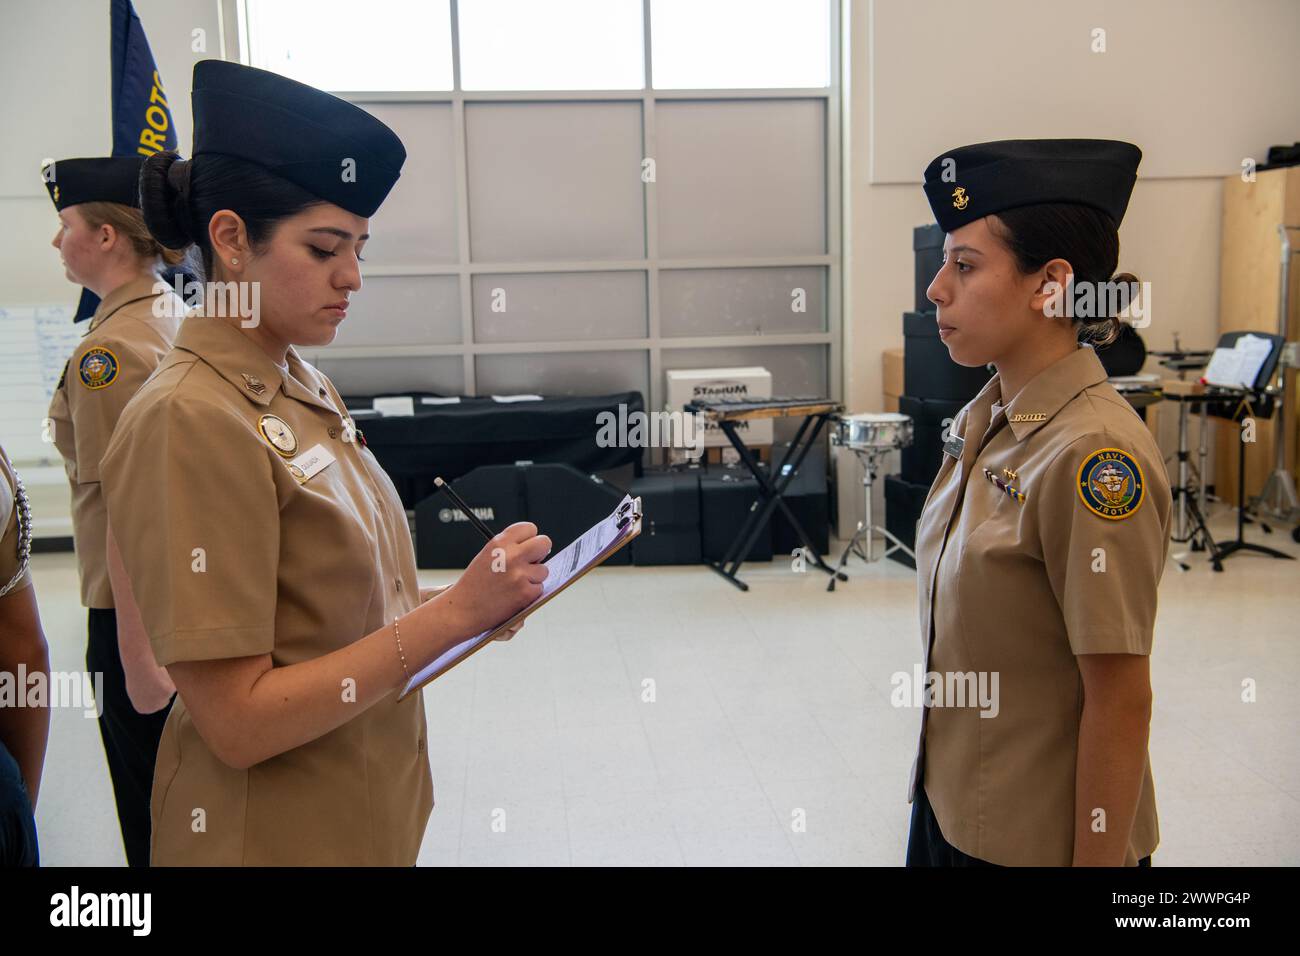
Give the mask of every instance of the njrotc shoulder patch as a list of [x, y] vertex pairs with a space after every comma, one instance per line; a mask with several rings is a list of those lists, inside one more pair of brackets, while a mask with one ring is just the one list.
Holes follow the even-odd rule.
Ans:
[[1091, 453], [1080, 466], [1076, 482], [1078, 492], [1085, 506], [1094, 513], [1104, 518], [1115, 520], [1127, 518], [1137, 511], [1145, 498], [1145, 479], [1140, 467], [1133, 457], [1121, 449], [1104, 448]]
[[113, 352], [103, 347], [93, 347], [84, 354], [79, 363], [79, 377], [85, 387], [95, 390], [107, 387], [115, 381], [119, 371], [119, 363]]

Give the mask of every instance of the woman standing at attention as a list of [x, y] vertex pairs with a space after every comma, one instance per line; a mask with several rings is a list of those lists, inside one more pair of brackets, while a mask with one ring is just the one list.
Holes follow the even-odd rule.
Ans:
[[925, 193], [946, 236], [943, 265], [928, 289], [942, 337], [954, 362], [964, 366], [995, 365], [997, 373], [956, 418], [917, 530], [918, 593], [927, 672], [986, 675], [999, 694], [995, 707], [984, 709], [943, 700], [925, 707], [913, 780], [908, 865], [1148, 865], [1158, 840], [1154, 789], [1147, 749], [1152, 697], [1149, 671], [1157, 598], [1169, 537], [1171, 495], [1161, 453], [1142, 420], [1108, 383], [1105, 370], [1086, 340], [1106, 342], [1119, 330], [1115, 313], [1092, 308], [1116, 282], [1130, 290], [1131, 276], [1116, 276], [1119, 230], [1142, 153], [1129, 143], [1093, 140], [1018, 140], [961, 147], [936, 158], [925, 171]]

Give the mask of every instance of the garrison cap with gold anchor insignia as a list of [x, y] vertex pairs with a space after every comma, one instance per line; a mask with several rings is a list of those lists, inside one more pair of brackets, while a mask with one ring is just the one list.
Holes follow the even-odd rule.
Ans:
[[1088, 205], [1107, 213], [1117, 225], [1123, 219], [1136, 178], [1136, 173], [1142, 154], [1136, 145], [1119, 141], [1084, 139], [1047, 139], [1039, 140], [1005, 140], [965, 146], [948, 151], [932, 160], [924, 172], [924, 191], [938, 223], [946, 233], [1001, 210], [1023, 206], [1057, 202]]
[[111, 202], [139, 208], [139, 174], [145, 158], [138, 156], [63, 159], [46, 164], [42, 169], [42, 178], [57, 211], [76, 205], [89, 202]]

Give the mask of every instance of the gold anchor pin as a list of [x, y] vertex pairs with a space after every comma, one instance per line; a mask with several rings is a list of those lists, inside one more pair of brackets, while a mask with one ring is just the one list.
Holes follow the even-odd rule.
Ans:
[[969, 197], [963, 187], [957, 186], [952, 194], [953, 198], [953, 207], [959, 210], [963, 210], [969, 205]]

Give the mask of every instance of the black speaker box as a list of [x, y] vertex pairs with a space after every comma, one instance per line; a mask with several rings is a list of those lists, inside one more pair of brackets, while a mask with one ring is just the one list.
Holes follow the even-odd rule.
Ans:
[[986, 366], [968, 367], [960, 366], [950, 358], [947, 347], [939, 337], [935, 313], [904, 313], [904, 394], [918, 397], [959, 401], [963, 404], [973, 398], [988, 381], [992, 375]]
[[630, 494], [642, 498], [642, 532], [630, 545], [633, 563], [639, 566], [699, 564], [702, 560], [700, 470], [649, 472], [632, 483]]
[[[486, 543], [482, 535], [445, 493], [439, 491], [420, 501], [415, 508], [416, 547], [417, 567], [422, 568], [465, 568]], [[527, 520], [522, 469], [513, 465], [481, 466], [453, 482], [455, 489], [480, 519], [496, 532], [517, 521]]]
[[[609, 514], [625, 493], [595, 476], [585, 475], [564, 463], [480, 466], [455, 482], [455, 489], [475, 513], [496, 533], [515, 521], [531, 521], [552, 540], [552, 554], [564, 548], [594, 524]], [[415, 507], [417, 567], [424, 568], [465, 568], [486, 543], [482, 535], [443, 492], [426, 497]], [[610, 565], [630, 564], [631, 556], [625, 547], [604, 562]]]
[[[613, 511], [627, 492], [593, 475], [583, 473], [566, 464], [534, 464], [524, 468], [528, 520], [534, 522], [541, 532], [549, 536], [553, 543], [552, 554], [560, 551]], [[630, 547], [624, 547], [602, 562], [606, 566], [631, 565]]]
[[[895, 475], [885, 476], [886, 529], [910, 548], [915, 550], [916, 527], [930, 489], [930, 483], [917, 483], [908, 481]], [[892, 559], [911, 568], [915, 568], [915, 561], [900, 549], [889, 554]]]
[[903, 479], [915, 483], [924, 483], [927, 487], [939, 470], [942, 460], [945, 424], [950, 425], [964, 406], [966, 402], [918, 398], [905, 394], [899, 398], [899, 412], [913, 418], [913, 440], [911, 445], [902, 449], [900, 473]]
[[1119, 377], [1136, 375], [1140, 373], [1146, 361], [1147, 353], [1144, 341], [1138, 332], [1130, 325], [1123, 323], [1115, 341], [1107, 345], [1097, 346], [1094, 351], [1109, 377]]
[[[819, 554], [824, 555], [829, 552], [830, 500], [824, 452], [819, 457], [815, 448], [808, 455], [798, 473], [791, 481], [782, 498], [808, 535]], [[776, 554], [789, 555], [803, 544], [790, 521], [778, 506], [774, 513], [772, 521], [773, 547]]]
[[[751, 477], [743, 477], [735, 473], [714, 473], [700, 476], [702, 549], [705, 560], [720, 561], [726, 556], [751, 510], [758, 507], [759, 490], [758, 483]], [[772, 523], [769, 518], [762, 526], [747, 561], [769, 561], [773, 555]]]

